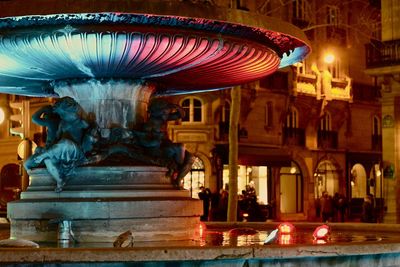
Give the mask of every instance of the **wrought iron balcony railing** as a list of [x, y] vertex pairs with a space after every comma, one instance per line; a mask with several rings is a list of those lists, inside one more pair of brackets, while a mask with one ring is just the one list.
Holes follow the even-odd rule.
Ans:
[[369, 68], [383, 67], [387, 66], [400, 65], [400, 40], [392, 40], [394, 41], [378, 42], [373, 42], [366, 45], [366, 67]]
[[305, 144], [305, 130], [300, 128], [283, 127], [283, 143], [286, 145], [291, 145], [304, 146]]
[[335, 131], [325, 131], [319, 130], [318, 133], [318, 148], [325, 149], [337, 149], [338, 147], [338, 133]]

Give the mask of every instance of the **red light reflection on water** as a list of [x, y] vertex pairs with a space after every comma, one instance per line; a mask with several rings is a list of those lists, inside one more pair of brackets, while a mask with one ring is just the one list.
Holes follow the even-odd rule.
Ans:
[[280, 234], [278, 239], [278, 243], [281, 245], [287, 245], [294, 244], [295, 238], [290, 234]]

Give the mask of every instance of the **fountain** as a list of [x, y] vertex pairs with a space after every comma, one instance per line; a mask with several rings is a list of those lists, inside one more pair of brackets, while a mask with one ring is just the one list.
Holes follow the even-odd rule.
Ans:
[[[309, 266], [313, 264], [320, 266], [369, 266], [397, 266], [400, 260], [399, 227], [394, 225], [331, 224], [331, 228], [338, 241], [325, 244], [291, 243], [290, 238], [264, 245], [266, 234], [260, 234], [263, 230], [269, 232], [276, 228], [277, 223], [208, 224], [208, 234], [215, 237], [208, 240], [203, 227], [198, 220], [202, 211], [200, 203], [190, 198], [188, 192], [180, 189], [166, 176], [186, 171], [182, 167], [151, 157], [122, 138], [142, 133], [148, 120], [147, 110], [157, 95], [166, 95], [179, 92], [216, 90], [255, 80], [303, 58], [310, 50], [302, 33], [296, 28], [283, 22], [268, 18], [247, 17], [246, 12], [210, 7], [201, 10], [196, 6], [179, 2], [179, 7], [170, 5], [168, 1], [134, 1], [134, 13], [118, 13], [129, 9], [104, 8], [106, 1], [96, 1], [96, 7], [80, 7], [80, 12], [116, 11], [103, 13], [77, 13], [70, 1], [63, 1], [63, 8], [59, 10], [50, 5], [41, 7], [41, 13], [47, 15], [0, 18], [0, 92], [20, 95], [74, 99], [66, 101], [84, 111], [86, 117], [73, 117], [87, 121], [104, 147], [111, 149], [111, 158], [100, 149], [89, 148], [84, 160], [73, 166], [73, 172], [57, 191], [53, 191], [57, 184], [46, 168], [32, 168], [29, 189], [21, 194], [21, 200], [8, 204], [8, 216], [11, 221], [10, 237], [38, 241], [44, 248], [0, 248], [0, 261], [7, 264], [30, 265], [34, 263], [53, 266], [55, 262], [62, 265], [86, 266], [90, 265], [119, 266], [135, 263], [141, 266], [200, 266], [254, 266]], [[123, 233], [129, 238], [133, 232], [133, 248], [116, 249], [111, 247], [117, 236]], [[250, 226], [260, 232], [255, 235], [229, 236], [224, 229]], [[303, 232], [306, 240], [318, 224], [297, 224], [296, 227]], [[0, 238], [8, 237], [8, 225], [0, 224]], [[355, 240], [340, 241], [343, 233], [355, 233]], [[17, 3], [17, 8], [9, 8], [12, 15], [21, 14], [20, 7]], [[33, 6], [27, 6], [26, 14], [38, 14]], [[119, 136], [120, 145], [112, 142], [113, 136]], [[205, 18], [195, 18], [198, 11]], [[172, 148], [182, 148], [176, 144], [172, 144]], [[175, 113], [179, 107], [170, 107]], [[71, 244], [74, 239], [80, 243]]]
[[133, 230], [136, 241], [183, 240], [196, 239], [202, 207], [200, 201], [191, 199], [188, 192], [179, 188], [180, 181], [191, 165], [192, 156], [179, 144], [173, 144], [162, 134], [166, 121], [181, 116], [180, 108], [157, 100], [156, 96], [179, 92], [217, 90], [256, 80], [304, 58], [311, 49], [302, 39], [303, 35], [292, 26], [282, 23], [293, 35], [257, 27], [217, 20], [181, 16], [107, 12], [40, 15], [0, 18], [0, 92], [30, 96], [57, 97], [60, 101], [37, 114], [37, 122], [52, 116], [58, 117], [53, 132], [59, 136], [47, 140], [47, 146], [40, 149], [24, 164], [30, 175], [30, 186], [21, 195], [21, 200], [8, 204], [8, 216], [11, 222], [11, 238], [22, 238], [40, 242], [60, 240], [83, 242], [113, 242], [120, 233]]

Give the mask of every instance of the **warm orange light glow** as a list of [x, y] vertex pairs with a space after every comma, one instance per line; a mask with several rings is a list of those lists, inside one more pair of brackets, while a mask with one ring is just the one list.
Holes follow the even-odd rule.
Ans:
[[334, 62], [335, 58], [335, 57], [332, 53], [328, 53], [324, 55], [324, 62], [328, 64], [330, 64]]
[[317, 239], [315, 240], [314, 238], [313, 244], [325, 244], [328, 242], [326, 240], [322, 239]]
[[280, 235], [281, 234], [283, 234], [283, 235], [292, 233], [295, 229], [295, 228], [292, 224], [288, 222], [283, 222], [285, 223], [281, 223], [278, 227]]
[[286, 235], [280, 235], [279, 238], [279, 244], [284, 245], [288, 245], [293, 243], [293, 239], [292, 235], [288, 234], [284, 234]]
[[3, 123], [5, 118], [5, 114], [3, 108], [0, 107], [0, 124], [2, 124]]
[[323, 225], [318, 227], [314, 230], [313, 235], [314, 239], [327, 239], [329, 237], [330, 231], [330, 227], [327, 225]]
[[198, 230], [199, 236], [202, 240], [205, 239], [206, 235], [206, 229], [207, 229], [206, 225], [202, 222], [201, 221], [198, 225]]

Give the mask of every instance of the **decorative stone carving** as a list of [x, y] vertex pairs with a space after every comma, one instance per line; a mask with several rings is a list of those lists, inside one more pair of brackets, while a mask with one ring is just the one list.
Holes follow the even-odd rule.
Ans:
[[88, 121], [83, 118], [83, 111], [77, 102], [69, 97], [63, 97], [53, 107], [46, 106], [37, 111], [33, 116], [33, 121], [48, 128], [48, 133], [45, 147], [41, 147], [36, 150], [35, 154], [25, 161], [25, 167], [29, 173], [32, 168], [45, 165], [48, 171], [57, 183], [55, 191], [60, 193], [67, 181], [68, 176], [72, 174], [76, 166], [94, 164], [113, 164], [109, 156], [117, 157], [119, 163], [124, 162], [127, 166], [140, 162], [148, 165], [167, 166], [169, 170], [167, 174], [171, 179], [174, 185], [179, 188], [183, 178], [191, 168], [194, 158], [184, 147], [182, 143], [172, 143], [167, 134], [167, 121], [181, 119], [184, 114], [183, 109], [162, 99], [153, 99], [150, 103], [148, 112], [150, 117], [138, 130], [116, 127], [108, 129], [101, 129], [95, 124], [90, 125]]

